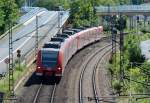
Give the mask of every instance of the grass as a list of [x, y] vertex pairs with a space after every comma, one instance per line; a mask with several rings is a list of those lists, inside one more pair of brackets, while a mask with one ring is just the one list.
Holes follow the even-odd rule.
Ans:
[[[16, 65], [16, 67], [14, 71], [14, 77], [13, 75], [14, 79], [14, 83], [15, 83], [24, 75], [26, 71], [26, 67], [23, 65], [20, 66], [20, 69], [18, 65]], [[2, 92], [6, 94], [8, 94], [9, 86], [9, 76], [7, 75], [6, 77], [1, 79], [0, 82], [0, 92]]]

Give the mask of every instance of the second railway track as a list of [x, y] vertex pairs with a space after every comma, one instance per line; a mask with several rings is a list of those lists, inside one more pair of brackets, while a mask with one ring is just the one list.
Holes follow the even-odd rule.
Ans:
[[89, 100], [87, 99], [91, 99], [90, 102], [91, 103], [91, 102], [93, 99], [93, 103], [98, 103], [97, 97], [98, 97], [96, 86], [95, 75], [96, 71], [96, 67], [100, 61], [103, 57], [104, 56], [109, 52], [111, 51], [111, 44], [109, 44], [103, 47], [104, 48], [99, 49], [95, 52], [86, 60], [81, 68], [83, 68], [80, 75], [79, 86], [79, 103], [88, 103]]

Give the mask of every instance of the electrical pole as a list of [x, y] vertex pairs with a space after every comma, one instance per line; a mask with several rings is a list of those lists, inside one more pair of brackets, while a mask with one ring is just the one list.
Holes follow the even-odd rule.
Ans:
[[58, 28], [60, 28], [60, 11], [58, 11]]
[[124, 75], [124, 35], [123, 30], [125, 29], [126, 25], [126, 20], [120, 15], [119, 25], [120, 37], [120, 83], [123, 83]]
[[122, 83], [123, 79], [123, 71], [124, 73], [123, 68], [123, 64], [124, 56], [123, 52], [124, 40], [124, 34], [122, 29], [120, 32], [120, 80]]
[[111, 25], [111, 29], [112, 39], [112, 55], [115, 54], [116, 54], [116, 39], [117, 29], [115, 28], [116, 22], [116, 16], [112, 16], [111, 19], [111, 23], [110, 21]]
[[8, 12], [9, 16], [8, 14], [8, 19], [9, 33], [9, 66], [8, 64], [9, 70], [9, 98], [12, 99], [13, 99], [15, 95], [14, 94], [14, 85], [13, 70], [13, 66], [14, 68], [13, 61], [13, 49], [12, 34], [12, 22], [10, 17], [11, 11], [11, 0], [9, 0], [9, 5]]
[[13, 71], [13, 49], [12, 36], [12, 25], [10, 21], [9, 26], [9, 93], [11, 98], [14, 97], [14, 84]]
[[36, 38], [35, 42], [36, 40], [35, 53], [35, 58], [37, 56], [38, 50], [38, 16], [36, 14]]
[[111, 18], [109, 14], [110, 14], [110, 5], [108, 3], [108, 17], [107, 26], [107, 30], [108, 28], [107, 32], [109, 35], [109, 31], [111, 24], [110, 26], [111, 21], [110, 23], [111, 19], [110, 21]]
[[[111, 59], [112, 59], [115, 66], [116, 69], [116, 41], [117, 29], [115, 28], [116, 22], [116, 18], [112, 17], [111, 18], [111, 28], [112, 42], [112, 52]], [[111, 76], [111, 78], [112, 78], [112, 77]], [[112, 83], [111, 82], [111, 84], [112, 84]]]

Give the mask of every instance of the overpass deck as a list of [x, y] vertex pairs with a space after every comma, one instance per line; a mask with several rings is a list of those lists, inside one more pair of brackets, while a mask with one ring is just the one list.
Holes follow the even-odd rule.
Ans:
[[103, 6], [95, 7], [96, 11], [99, 15], [109, 15], [121, 13], [123, 14], [130, 15], [140, 14], [143, 15], [150, 15], [150, 5], [121, 5], [119, 6]]

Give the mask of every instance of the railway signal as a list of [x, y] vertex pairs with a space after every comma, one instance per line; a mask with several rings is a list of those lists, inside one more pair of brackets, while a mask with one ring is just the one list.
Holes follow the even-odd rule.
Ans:
[[20, 60], [21, 54], [21, 50], [17, 50], [17, 55], [18, 59], [19, 69], [20, 71], [20, 67], [21, 61]]
[[116, 26], [119, 31], [121, 31], [125, 29], [126, 27], [126, 21], [124, 17], [122, 16], [120, 16], [119, 20], [117, 22], [117, 26]]
[[17, 50], [17, 57], [20, 58], [21, 56], [21, 50]]

